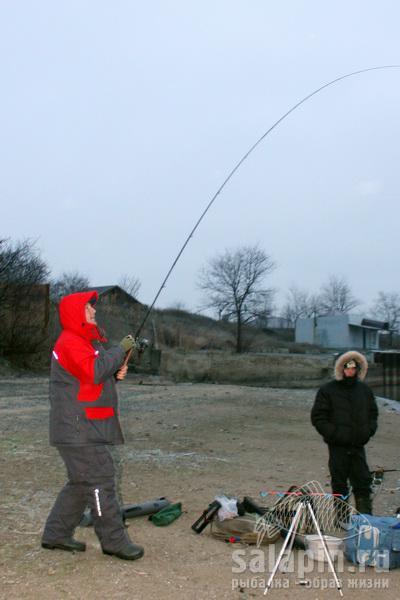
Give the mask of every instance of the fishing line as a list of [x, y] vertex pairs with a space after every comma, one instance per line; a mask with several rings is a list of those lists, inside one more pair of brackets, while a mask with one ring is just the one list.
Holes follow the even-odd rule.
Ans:
[[330, 86], [344, 79], [357, 75], [371, 71], [387, 69], [400, 68], [400, 65], [385, 65], [383, 66], [372, 67], [355, 71], [341, 76], [323, 85], [306, 96], [298, 102], [277, 120], [249, 149], [241, 158], [230, 172], [211, 199], [203, 211], [187, 237], [167, 273], [151, 304], [148, 308], [143, 319], [138, 328], [135, 334], [135, 338], [138, 337], [148, 318], [157, 300], [176, 265], [189, 242], [192, 237], [205, 216], [223, 189], [243, 163], [256, 148], [283, 120], [304, 103], [318, 93]]

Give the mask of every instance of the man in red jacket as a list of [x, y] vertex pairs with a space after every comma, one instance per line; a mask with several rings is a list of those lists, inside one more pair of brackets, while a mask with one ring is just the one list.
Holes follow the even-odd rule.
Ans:
[[100, 345], [105, 339], [97, 326], [95, 315], [95, 306], [98, 296], [97, 292], [83, 292], [65, 296], [60, 302], [59, 313], [62, 330], [53, 350], [50, 379], [50, 444], [56, 446], [65, 464], [68, 475], [68, 481], [59, 494], [47, 519], [42, 539], [42, 548], [72, 551], [85, 551], [86, 545], [73, 539], [73, 534], [87, 505], [91, 508], [95, 531], [100, 541], [103, 553], [116, 556], [121, 559], [134, 560], [143, 556], [144, 551], [142, 547], [132, 543], [125, 528], [116, 494], [115, 469], [109, 445], [125, 443], [118, 417], [118, 398], [115, 382], [125, 377], [128, 368], [123, 365], [126, 352], [135, 347], [133, 336], [126, 336], [118, 345], [106, 350]]

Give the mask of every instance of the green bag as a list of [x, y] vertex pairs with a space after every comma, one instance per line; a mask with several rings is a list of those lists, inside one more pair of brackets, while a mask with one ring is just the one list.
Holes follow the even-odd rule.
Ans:
[[149, 518], [155, 525], [160, 526], [164, 526], [168, 525], [178, 518], [182, 513], [182, 502], [177, 502], [179, 503], [172, 504], [162, 509], [149, 517]]

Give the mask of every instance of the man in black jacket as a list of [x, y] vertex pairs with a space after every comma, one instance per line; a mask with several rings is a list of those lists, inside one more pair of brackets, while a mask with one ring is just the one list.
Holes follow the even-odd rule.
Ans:
[[311, 415], [312, 423], [328, 445], [329, 451], [329, 468], [331, 476], [332, 493], [341, 494], [346, 500], [349, 493], [348, 480], [352, 486], [356, 504], [356, 508], [360, 513], [372, 514], [371, 487], [371, 475], [366, 459], [364, 446], [374, 434], [377, 428], [378, 411], [373, 392], [363, 381], [367, 373], [368, 365], [366, 358], [361, 353], [350, 351], [340, 355], [335, 364], [335, 379], [321, 387], [317, 393]]

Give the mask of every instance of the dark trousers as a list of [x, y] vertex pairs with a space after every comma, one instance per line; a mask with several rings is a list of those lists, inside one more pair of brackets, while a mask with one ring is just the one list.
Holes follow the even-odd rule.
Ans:
[[345, 447], [329, 445], [329, 468], [331, 476], [332, 492], [347, 497], [349, 493], [348, 481], [350, 481], [353, 491], [355, 497], [368, 497], [370, 494], [372, 480], [369, 468], [366, 459], [365, 451], [363, 447]]
[[92, 513], [95, 531], [100, 541], [102, 548], [112, 551], [120, 551], [130, 540], [124, 525], [116, 492], [114, 463], [108, 447], [100, 446], [61, 446], [57, 448], [65, 464], [68, 475], [68, 481], [60, 492], [52, 509], [47, 519], [42, 540], [51, 543], [62, 542], [71, 537], [82, 516], [84, 510], [88, 505]]

